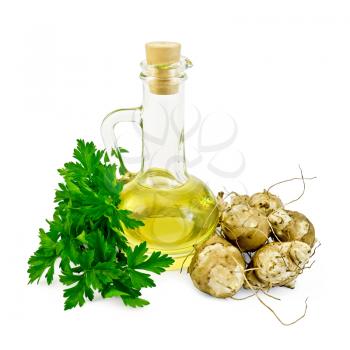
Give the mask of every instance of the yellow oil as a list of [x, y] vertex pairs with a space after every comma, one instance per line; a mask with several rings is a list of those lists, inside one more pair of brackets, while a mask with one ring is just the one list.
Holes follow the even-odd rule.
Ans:
[[143, 221], [145, 225], [136, 229], [128, 230], [125, 233], [132, 247], [146, 240], [151, 251], [159, 250], [173, 257], [175, 262], [170, 269], [179, 269], [182, 265], [187, 266], [191, 259], [187, 258], [193, 251], [193, 245], [201, 242], [214, 231], [218, 221], [218, 213], [212, 193], [204, 183], [195, 177], [189, 176], [187, 181], [182, 184], [177, 182], [175, 178], [167, 171], [159, 169], [152, 169], [140, 174], [124, 186], [121, 196], [121, 207], [132, 211], [134, 217]]

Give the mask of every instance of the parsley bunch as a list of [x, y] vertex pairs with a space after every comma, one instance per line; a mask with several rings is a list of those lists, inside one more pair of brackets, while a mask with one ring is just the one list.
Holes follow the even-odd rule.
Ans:
[[54, 212], [52, 221], [47, 221], [49, 225], [48, 231], [39, 229], [40, 244], [38, 249], [29, 259], [28, 264], [29, 284], [39, 280], [44, 273], [48, 284], [52, 284], [56, 260], [59, 259], [59, 267], [61, 271], [59, 278], [61, 283], [69, 287], [64, 290], [65, 302], [64, 306], [65, 310], [70, 309], [78, 305], [82, 306], [87, 299], [92, 300], [96, 291], [101, 293], [104, 298], [115, 297], [120, 297], [125, 305], [136, 307], [144, 306], [150, 303], [140, 297], [142, 288], [156, 286], [148, 272], [160, 274], [173, 263], [173, 259], [167, 255], [163, 255], [159, 252], [147, 253], [146, 241], [132, 249], [129, 245], [123, 233], [124, 228], [133, 229], [143, 225], [143, 223], [131, 217], [131, 211], [118, 209], [123, 184], [116, 176], [117, 166], [111, 163], [106, 152], [101, 150], [97, 150], [93, 143], [78, 140], [73, 156], [77, 161], [64, 164], [63, 168], [58, 170], [64, 180], [56, 191], [55, 201], [57, 205]]

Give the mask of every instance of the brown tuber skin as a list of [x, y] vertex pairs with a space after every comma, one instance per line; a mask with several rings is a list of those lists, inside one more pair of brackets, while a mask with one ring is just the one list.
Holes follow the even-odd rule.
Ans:
[[270, 229], [268, 221], [265, 215], [257, 209], [251, 207], [247, 204], [239, 204], [231, 207], [227, 210], [223, 211], [221, 216], [220, 225], [224, 234], [227, 239], [238, 247], [242, 251], [250, 251], [255, 250], [262, 246], [267, 240], [269, 236]]
[[[294, 288], [297, 277], [301, 274], [312, 256], [311, 249], [315, 242], [315, 231], [313, 226], [306, 216], [298, 212], [286, 210], [280, 198], [266, 190], [250, 196], [237, 194], [233, 191], [225, 197], [224, 193], [219, 191], [217, 198], [217, 207], [219, 211], [218, 231], [223, 237], [215, 235], [199, 246], [195, 246], [195, 252], [188, 270], [195, 286], [200, 290], [206, 293], [219, 298], [233, 297], [242, 287], [256, 291], [248, 296], [256, 296], [259, 301], [272, 312], [281, 323], [287, 326], [295, 323], [305, 316], [307, 307], [306, 300], [304, 314], [293, 322], [287, 323], [282, 321], [271, 307], [262, 300], [257, 292], [262, 291], [271, 298], [276, 298], [264, 291], [276, 286]], [[247, 252], [247, 264], [243, 258], [242, 252]], [[269, 235], [272, 231], [274, 235], [269, 239]], [[226, 197], [231, 197], [226, 201]]]
[[281, 208], [271, 213], [268, 218], [272, 226], [273, 230], [275, 234], [279, 240], [284, 242], [297, 240], [305, 243], [312, 247], [315, 242], [315, 233], [314, 226], [306, 216], [296, 211], [285, 210]]
[[232, 193], [230, 197], [230, 203], [226, 202], [224, 199], [224, 192], [219, 192], [216, 198], [217, 206], [221, 219], [221, 215], [225, 210], [229, 210], [232, 206], [240, 204], [248, 204], [250, 199], [251, 198], [247, 195], [240, 195], [236, 193]]
[[219, 192], [216, 198], [217, 206], [219, 213], [219, 222], [222, 218], [222, 214], [225, 210], [229, 209], [229, 205], [224, 199], [224, 192]]
[[303, 242], [297, 241], [292, 241], [290, 242], [273, 242], [267, 244], [256, 252], [249, 267], [253, 269], [246, 273], [246, 277], [247, 279], [244, 284], [244, 288], [263, 289], [267, 290], [275, 286], [283, 286], [291, 288], [294, 288], [295, 280], [299, 274], [301, 274], [310, 257], [311, 249], [309, 245]]
[[250, 197], [247, 195], [240, 195], [236, 194], [231, 196], [231, 207], [235, 205], [242, 204], [249, 204]]
[[200, 290], [215, 297], [222, 298], [230, 297], [237, 293], [243, 285], [244, 281], [245, 262], [239, 250], [224, 239], [216, 235], [214, 235], [198, 247], [195, 247], [195, 252], [190, 265], [188, 271], [195, 286]]
[[265, 190], [262, 192], [256, 193], [251, 196], [249, 201], [249, 205], [262, 211], [267, 216], [274, 211], [280, 208], [283, 208], [283, 204], [279, 197]]

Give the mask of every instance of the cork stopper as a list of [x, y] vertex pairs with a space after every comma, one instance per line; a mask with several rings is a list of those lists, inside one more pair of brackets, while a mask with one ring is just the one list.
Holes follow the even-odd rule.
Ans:
[[146, 43], [146, 58], [147, 64], [152, 65], [168, 65], [176, 63], [180, 61], [180, 55], [181, 47], [180, 43], [174, 42], [170, 42], [161, 41], [157, 42], [152, 42]]
[[146, 52], [146, 61], [148, 65], [152, 65], [152, 75], [153, 79], [149, 82], [150, 91], [155, 94], [164, 95], [174, 94], [178, 92], [179, 82], [174, 76], [174, 69], [170, 66], [179, 62], [181, 57], [181, 43], [160, 41], [158, 42], [150, 42], [145, 44]]

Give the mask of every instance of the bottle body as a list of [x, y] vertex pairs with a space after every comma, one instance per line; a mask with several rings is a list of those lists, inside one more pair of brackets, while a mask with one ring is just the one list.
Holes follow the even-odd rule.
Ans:
[[136, 245], [146, 240], [151, 251], [159, 250], [172, 256], [176, 260], [171, 269], [177, 269], [191, 259], [186, 259], [193, 251], [193, 246], [200, 243], [214, 231], [218, 221], [218, 213], [214, 196], [206, 185], [200, 180], [193, 176], [189, 176], [186, 182], [174, 187], [174, 177], [167, 170], [154, 168], [138, 175], [124, 186], [121, 196], [121, 207], [132, 211], [135, 218], [143, 221], [144, 225], [136, 229], [124, 231], [131, 245]]
[[[186, 166], [185, 148], [184, 117], [184, 83], [186, 79], [185, 70], [193, 65], [188, 59], [179, 56], [179, 45], [175, 43], [152, 43], [145, 48], [148, 53], [147, 60], [141, 63], [142, 71], [140, 76], [143, 82], [143, 98], [142, 107], [118, 110], [111, 113], [104, 119], [101, 129], [104, 142], [111, 154], [117, 154], [123, 175], [127, 174], [127, 180], [122, 191], [120, 207], [132, 212], [134, 217], [142, 221], [145, 225], [135, 229], [125, 229], [125, 234], [132, 247], [146, 240], [150, 251], [161, 251], [173, 257], [175, 262], [170, 269], [176, 269], [190, 262], [189, 255], [194, 252], [193, 246], [200, 243], [215, 231], [218, 221], [218, 212], [215, 199], [209, 188], [200, 180], [188, 174]], [[142, 154], [140, 171], [134, 177], [125, 167], [117, 143], [114, 131], [115, 126], [121, 122], [134, 122], [140, 126], [142, 133]]]

